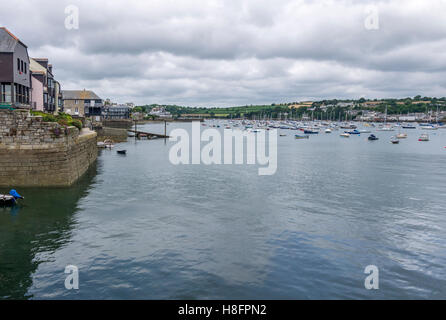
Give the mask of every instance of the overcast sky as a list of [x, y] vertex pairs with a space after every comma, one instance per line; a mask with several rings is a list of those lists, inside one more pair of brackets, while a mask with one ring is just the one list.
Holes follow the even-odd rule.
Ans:
[[[333, 1], [287, 0], [184, 1], [156, 0], [88, 1], [20, 0], [2, 0], [0, 14], [0, 25], [5, 26], [28, 46], [30, 57], [48, 57], [53, 66], [55, 76], [65, 89], [91, 89], [104, 99], [109, 98], [117, 102], [175, 104], [195, 106], [225, 106], [264, 103], [275, 103], [327, 98], [360, 98], [404, 97], [416, 95], [446, 97], [446, 0]], [[70, 4], [79, 8], [79, 28], [68, 30], [65, 25], [67, 15], [64, 10]]]

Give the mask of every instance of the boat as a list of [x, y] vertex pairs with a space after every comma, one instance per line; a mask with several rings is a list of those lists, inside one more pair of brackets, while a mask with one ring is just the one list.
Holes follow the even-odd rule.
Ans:
[[426, 130], [436, 130], [439, 128], [436, 126], [432, 125], [429, 125], [425, 126], [421, 126], [421, 129]]
[[339, 135], [342, 137], [349, 138], [350, 136], [350, 134], [346, 132], [343, 133]]
[[121, 154], [125, 155], [126, 154], [126, 150], [117, 150], [118, 155], [119, 154]]
[[357, 135], [355, 134], [359, 135], [360, 133], [361, 132], [356, 129], [355, 129], [351, 131], [346, 131], [343, 133], [347, 133], [351, 135], [352, 134]]
[[399, 144], [399, 140], [394, 136], [392, 136], [390, 142], [393, 144]]
[[363, 129], [358, 131], [360, 132], [358, 133], [371, 133], [371, 131], [370, 130]]
[[325, 131], [325, 133], [332, 133], [332, 130], [329, 128], [328, 127]]
[[396, 138], [399, 139], [403, 139], [407, 138], [407, 134], [403, 133], [400, 133], [396, 135]]
[[110, 149], [114, 147], [114, 143], [113, 140], [109, 139], [105, 139], [107, 140], [104, 140], [103, 144], [105, 147], [106, 148], [110, 148]]
[[357, 127], [356, 125], [349, 123], [351, 124], [343, 124], [339, 127], [342, 129], [356, 129]]
[[319, 131], [311, 129], [304, 129], [304, 133], [307, 134], [318, 134], [319, 132]]
[[286, 136], [286, 134], [280, 134], [281, 137]]
[[403, 124], [401, 127], [404, 129], [416, 129], [416, 126], [409, 124]]
[[97, 147], [100, 148], [106, 148], [106, 147], [105, 143], [100, 141], [101, 142], [97, 142]]
[[386, 127], [383, 127], [377, 130], [380, 131], [395, 131], [393, 127], [388, 126], [384, 126]]
[[375, 141], [380, 139], [373, 134], [371, 134], [368, 138], [369, 141]]
[[309, 139], [309, 135], [302, 135], [296, 134], [295, 137], [295, 139]]
[[429, 141], [429, 135], [425, 134], [421, 134], [421, 135], [418, 140], [419, 141]]
[[14, 206], [16, 203], [17, 205], [17, 200], [25, 198], [20, 195], [19, 195], [15, 189], [11, 189], [13, 190], [10, 190], [9, 194], [5, 195], [4, 194], [0, 194], [0, 206]]

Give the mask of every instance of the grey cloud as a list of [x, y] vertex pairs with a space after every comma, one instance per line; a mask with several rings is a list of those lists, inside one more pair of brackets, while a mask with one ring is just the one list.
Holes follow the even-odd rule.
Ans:
[[[0, 21], [28, 45], [31, 56], [46, 56], [53, 63], [55, 73], [65, 89], [88, 88], [96, 91], [99, 95], [121, 101], [172, 103], [194, 105], [224, 105], [295, 101], [301, 99], [376, 97], [403, 97], [418, 94], [444, 96], [446, 85], [446, 61], [444, 57], [446, 46], [446, 0], [422, 1], [411, 0], [365, 1], [334, 1], [282, 0], [273, 2], [264, 0], [224, 1], [181, 1], [161, 0], [139, 1], [72, 0], [56, 1], [43, 0], [29, 1], [19, 0], [1, 3]], [[70, 3], [80, 8], [80, 30], [65, 30], [65, 8]], [[380, 30], [364, 29], [365, 9], [366, 4], [375, 4], [379, 10]]]

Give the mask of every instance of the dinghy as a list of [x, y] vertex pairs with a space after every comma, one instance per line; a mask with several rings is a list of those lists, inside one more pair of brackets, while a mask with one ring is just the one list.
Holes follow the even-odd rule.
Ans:
[[10, 194], [6, 195], [0, 194], [0, 206], [14, 206], [17, 202], [18, 199], [23, 199], [25, 198], [18, 194], [16, 190], [12, 189], [9, 193]]

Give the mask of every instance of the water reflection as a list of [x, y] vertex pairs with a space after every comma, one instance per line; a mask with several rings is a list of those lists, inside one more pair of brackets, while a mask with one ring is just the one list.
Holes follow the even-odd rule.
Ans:
[[69, 188], [20, 188], [20, 192], [27, 198], [16, 207], [0, 208], [0, 299], [27, 299], [33, 296], [27, 293], [32, 283], [32, 275], [43, 261], [36, 258], [38, 254], [44, 251], [49, 252], [54, 252], [70, 240], [71, 231], [76, 223], [75, 216], [78, 201], [87, 194], [97, 172], [97, 168], [94, 164], [79, 181]]

